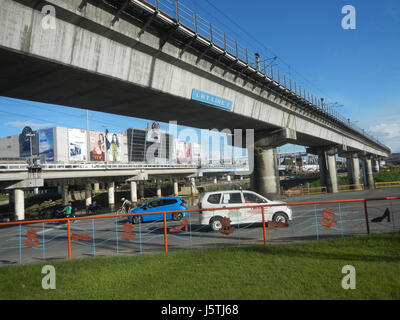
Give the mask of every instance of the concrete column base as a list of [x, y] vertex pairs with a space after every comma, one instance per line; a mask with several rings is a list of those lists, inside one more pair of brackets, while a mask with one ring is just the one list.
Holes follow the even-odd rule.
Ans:
[[373, 174], [372, 165], [372, 161], [370, 158], [366, 158], [365, 160], [366, 172], [366, 179], [368, 187], [371, 190], [375, 189], [375, 184]]
[[136, 181], [132, 181], [131, 180], [130, 185], [131, 201], [134, 203], [136, 203], [138, 199], [137, 198], [137, 185]]
[[161, 182], [161, 180], [157, 179], [156, 182], [156, 190], [157, 188], [156, 193], [157, 197], [160, 197], [158, 198], [162, 197]]
[[276, 148], [255, 148], [254, 153], [254, 171], [251, 177], [251, 189], [252, 189], [259, 194], [267, 198], [267, 199], [276, 200], [281, 198], [280, 189], [280, 181], [279, 177], [277, 159], [277, 155]]
[[337, 173], [335, 153], [330, 152], [329, 150], [322, 149], [318, 151], [318, 157], [320, 172], [320, 177], [321, 185], [326, 187], [328, 193], [337, 193], [338, 191]]
[[115, 197], [114, 193], [115, 189], [115, 185], [114, 182], [110, 182], [112, 183], [108, 183], [107, 187], [108, 191], [108, 202], [110, 210], [115, 208]]
[[86, 208], [89, 207], [92, 203], [92, 189], [91, 184], [86, 184], [85, 187], [85, 204]]
[[[361, 183], [361, 175], [359, 158], [356, 156], [352, 156], [349, 158], [347, 158], [348, 176], [348, 181], [349, 185], [360, 185]], [[355, 189], [358, 186], [354, 186]]]
[[173, 182], [174, 196], [179, 196], [179, 189], [178, 182], [179, 181], [175, 180]]
[[24, 195], [24, 191], [21, 189], [15, 189], [14, 192], [15, 214], [15, 218], [17, 221], [26, 219], [25, 218], [25, 214]]

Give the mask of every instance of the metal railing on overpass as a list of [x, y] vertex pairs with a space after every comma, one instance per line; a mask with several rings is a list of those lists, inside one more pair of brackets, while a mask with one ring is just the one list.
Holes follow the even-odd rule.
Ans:
[[289, 97], [312, 112], [328, 118], [331, 121], [335, 122], [348, 129], [350, 129], [386, 150], [390, 150], [383, 143], [357, 126], [347, 118], [338, 113], [335, 108], [324, 103], [324, 100], [312, 94], [303, 87], [285, 75], [270, 62], [265, 62], [273, 59], [260, 60], [260, 54], [250, 51], [247, 47], [242, 45], [234, 38], [227, 34], [186, 6], [180, 0], [130, 0], [128, 5], [121, 4], [121, 1], [111, 0], [103, 0], [107, 3], [117, 9], [118, 15], [124, 12], [129, 15], [129, 7], [132, 6], [140, 7], [148, 15], [147, 26], [155, 18], [173, 27], [189, 38], [187, 46], [197, 43], [201, 44], [204, 50], [204, 54], [212, 52], [217, 55], [217, 62], [227, 61], [230, 67], [234, 65], [240, 67], [239, 72], [256, 77], [257, 80], [265, 82], [268, 88], [279, 92]]
[[[95, 164], [91, 163], [73, 163], [53, 164], [48, 163], [37, 165], [43, 171], [58, 171], [81, 170], [116, 170], [151, 169], [223, 169], [221, 170], [230, 169], [245, 169], [246, 165], [218, 164], [197, 165], [195, 164], [161, 164], [139, 163], [114, 163], [110, 164], [102, 163]], [[29, 169], [29, 165], [25, 163], [0, 163], [0, 172], [13, 172], [26, 171]]]

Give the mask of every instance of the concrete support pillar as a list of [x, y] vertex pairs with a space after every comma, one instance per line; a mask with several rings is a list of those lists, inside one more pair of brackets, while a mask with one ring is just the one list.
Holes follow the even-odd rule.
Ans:
[[[360, 185], [361, 183], [361, 178], [360, 163], [359, 159], [357, 155], [353, 155], [348, 158], [347, 159], [348, 179], [348, 183], [351, 185]], [[358, 186], [354, 186], [355, 189]]]
[[379, 172], [380, 170], [380, 161], [378, 160], [374, 160], [374, 168], [373, 166], [374, 172]]
[[144, 181], [140, 181], [139, 184], [139, 198], [142, 199], [144, 198]]
[[217, 184], [218, 182], [216, 176], [213, 181], [214, 184]]
[[62, 201], [63, 205], [67, 205], [68, 203], [68, 186], [69, 185], [66, 184], [62, 185]]
[[94, 191], [97, 192], [100, 190], [100, 183], [94, 183]]
[[278, 166], [278, 160], [276, 148], [287, 143], [296, 143], [297, 139], [297, 135], [295, 130], [288, 128], [271, 131], [261, 130], [254, 132], [254, 144], [246, 140], [246, 145], [248, 146], [249, 162], [249, 167], [252, 168], [251, 160], [252, 152], [254, 155], [254, 163], [251, 178], [251, 188], [256, 192], [272, 200], [280, 199], [280, 182]]
[[37, 187], [33, 189], [33, 193], [36, 195], [39, 194], [39, 187], [38, 189]]
[[373, 174], [372, 165], [372, 161], [370, 158], [366, 158], [365, 161], [365, 168], [368, 187], [371, 190], [375, 189], [375, 184]]
[[230, 182], [231, 182], [231, 176], [229, 175], [227, 175], [227, 181]]
[[193, 176], [190, 180], [190, 183], [191, 195], [195, 195], [196, 193], [196, 186], [195, 179]]
[[21, 189], [15, 189], [14, 191], [15, 215], [15, 219], [18, 220], [23, 220], [25, 219], [25, 215], [24, 196], [24, 191]]
[[137, 194], [137, 183], [136, 181], [132, 181], [131, 180], [130, 185], [131, 201], [134, 203], [136, 203], [138, 199]]
[[85, 187], [85, 204], [86, 208], [90, 206], [92, 203], [92, 188], [91, 184], [86, 184]]
[[161, 182], [160, 178], [159, 180], [158, 178], [156, 181], [156, 191], [157, 197], [160, 197], [158, 198], [162, 197]]
[[323, 149], [318, 152], [318, 158], [320, 170], [320, 176], [321, 186], [327, 186], [327, 193], [337, 193], [338, 191], [337, 173], [335, 153]]
[[251, 177], [251, 188], [256, 192], [264, 196], [269, 199], [274, 200], [280, 198], [280, 181], [278, 171], [277, 155], [276, 148], [255, 148], [254, 153], [254, 171]]
[[175, 179], [174, 178], [173, 183], [174, 196], [178, 196], [179, 194], [179, 190], [178, 181], [179, 180]]
[[113, 182], [109, 182], [107, 186], [108, 192], [108, 200], [110, 210], [115, 208], [115, 197], [114, 193], [115, 189], [115, 183]]

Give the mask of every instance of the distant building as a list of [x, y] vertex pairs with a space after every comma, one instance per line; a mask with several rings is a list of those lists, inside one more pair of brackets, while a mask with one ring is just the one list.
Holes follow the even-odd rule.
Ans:
[[390, 158], [386, 161], [389, 163], [396, 164], [400, 164], [400, 153], [393, 153], [388, 157]]

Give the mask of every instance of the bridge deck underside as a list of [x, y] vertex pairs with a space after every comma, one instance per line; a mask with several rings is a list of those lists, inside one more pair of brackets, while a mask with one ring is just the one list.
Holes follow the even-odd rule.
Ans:
[[177, 97], [122, 81], [117, 79], [49, 61], [0, 48], [0, 95], [4, 96], [53, 104], [88, 109], [97, 111], [166, 122], [177, 120], [178, 124], [205, 129], [218, 129], [233, 128], [244, 129], [248, 128], [259, 129], [271, 129], [275, 128], [255, 119], [245, 117], [220, 108]]

